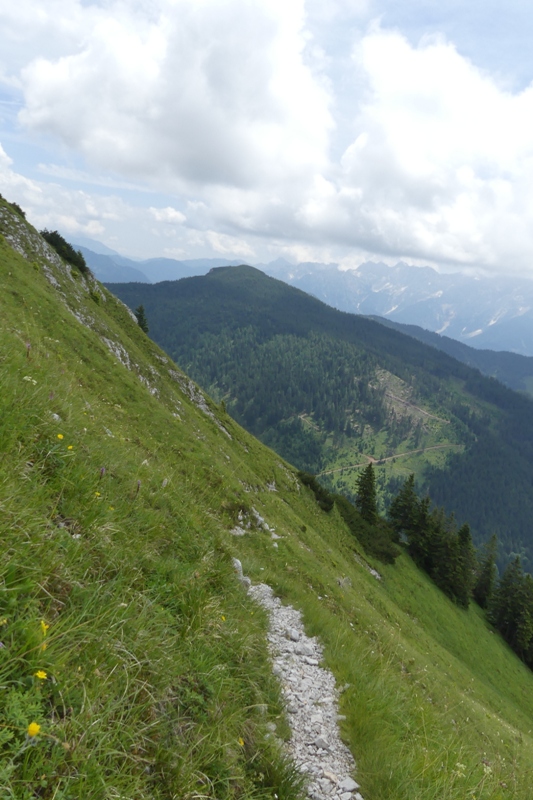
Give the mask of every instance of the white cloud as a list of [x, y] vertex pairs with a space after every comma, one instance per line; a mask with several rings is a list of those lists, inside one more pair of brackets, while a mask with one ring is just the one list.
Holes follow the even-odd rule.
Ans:
[[159, 208], [151, 207], [148, 209], [156, 221], [176, 225], [182, 225], [186, 220], [186, 216], [178, 210], [169, 206], [165, 208]]
[[181, 188], [193, 185], [214, 184], [246, 187], [254, 184], [306, 178], [309, 170], [325, 164], [328, 135], [331, 124], [327, 92], [302, 59], [306, 41], [302, 31], [304, 15], [303, 0], [230, 0], [222, 4], [215, 0], [156, 0], [149, 20], [142, 5], [113, 2], [98, 13], [91, 6], [86, 27], [81, 14], [78, 49], [58, 58], [40, 57], [30, 62], [21, 73], [26, 103], [19, 120], [31, 130], [51, 133], [101, 167]]
[[[533, 271], [533, 86], [514, 94], [458, 53], [445, 38], [425, 38], [416, 46], [397, 31], [363, 27], [362, 18], [379, 0], [336, 0], [326, 7], [317, 0], [133, 0], [53, 0], [45, 4], [23, 0], [0, 11], [7, 46], [0, 56], [0, 74], [10, 86], [20, 86], [24, 104], [18, 120], [31, 134], [44, 134], [86, 160], [83, 171], [51, 164], [40, 169], [58, 183], [40, 184], [9, 173], [17, 192], [41, 215], [79, 217], [79, 224], [130, 229], [129, 243], [150, 242], [165, 238], [178, 248], [192, 246], [246, 256], [285, 253], [352, 264], [368, 256], [499, 270]], [[133, 191], [141, 185], [168, 195], [150, 198], [145, 212], [117, 198], [60, 188], [60, 180], [88, 181], [110, 189]], [[348, 39], [354, 44], [349, 74], [343, 74]], [[342, 35], [344, 51], [338, 62], [331, 42]]]
[[254, 248], [241, 238], [236, 237], [214, 231], [207, 231], [205, 235], [205, 239], [216, 253], [227, 255], [249, 257], [256, 258], [256, 253]]
[[527, 267], [533, 255], [533, 145], [529, 122], [533, 114], [533, 88], [511, 95], [456, 52], [453, 46], [441, 40], [428, 41], [413, 49], [401, 35], [377, 30], [366, 37], [355, 55], [356, 65], [368, 79], [367, 95], [355, 123], [357, 136], [344, 153], [336, 207], [344, 221], [342, 228], [347, 238], [351, 227], [356, 241], [382, 253], [394, 252], [459, 263], [477, 263], [489, 266]]

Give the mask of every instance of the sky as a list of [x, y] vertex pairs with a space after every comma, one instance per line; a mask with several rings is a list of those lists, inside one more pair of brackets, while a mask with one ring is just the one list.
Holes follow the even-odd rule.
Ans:
[[67, 238], [90, 237], [132, 258], [236, 258], [252, 264], [274, 260], [334, 262], [351, 269], [368, 260], [433, 266], [444, 271], [533, 276], [533, 8], [523, 0], [314, 0], [46, 0], [21, 0], [0, 4], [0, 192], [7, 200], [19, 202], [37, 228], [59, 229]]

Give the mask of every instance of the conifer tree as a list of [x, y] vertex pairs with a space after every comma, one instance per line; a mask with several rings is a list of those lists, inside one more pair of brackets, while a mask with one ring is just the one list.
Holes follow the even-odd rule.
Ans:
[[432, 562], [430, 545], [432, 528], [436, 520], [431, 516], [430, 507], [431, 501], [429, 495], [417, 501], [416, 511], [411, 528], [407, 531], [408, 551], [416, 564], [430, 574]]
[[484, 551], [479, 561], [475, 577], [473, 589], [473, 597], [480, 607], [484, 609], [488, 607], [495, 590], [497, 575], [496, 561], [498, 544], [496, 535], [494, 533], [484, 547]]
[[358, 477], [356, 485], [357, 493], [356, 506], [363, 519], [370, 524], [374, 525], [378, 519], [375, 477], [372, 463], [369, 464]]
[[411, 473], [397, 495], [393, 500], [388, 511], [388, 516], [391, 523], [396, 534], [396, 541], [400, 542], [400, 536], [402, 533], [408, 536], [415, 528], [418, 511], [418, 507], [419, 501], [414, 488], [414, 473]]
[[148, 335], [149, 329], [144, 307], [141, 303], [135, 310], [135, 314], [139, 327]]
[[490, 619], [506, 641], [517, 651], [528, 644], [526, 633], [522, 628], [525, 615], [524, 602], [524, 585], [525, 579], [519, 556], [509, 563], [505, 570], [494, 594], [489, 613]]
[[469, 525], [466, 523], [462, 525], [457, 534], [458, 546], [458, 568], [456, 572], [457, 577], [457, 581], [455, 589], [455, 594], [458, 604], [467, 609], [472, 593], [475, 575], [476, 556]]

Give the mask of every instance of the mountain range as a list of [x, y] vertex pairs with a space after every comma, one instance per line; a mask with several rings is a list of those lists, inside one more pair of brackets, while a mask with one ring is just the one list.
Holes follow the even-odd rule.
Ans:
[[324, 484], [354, 498], [360, 467], [374, 460], [384, 506], [410, 471], [416, 473], [419, 486], [461, 521], [469, 520], [477, 544], [497, 532], [502, 548], [502, 562], [519, 553], [527, 565], [533, 560], [533, 539], [530, 522], [533, 515], [533, 402], [437, 349], [361, 315], [340, 312], [308, 294], [249, 266], [218, 268], [203, 276], [156, 284], [113, 284], [108, 287], [132, 309], [143, 304], [153, 337], [206, 391], [224, 403], [236, 420], [298, 467], [319, 474]]
[[[337, 686], [322, 702], [323, 710], [334, 719], [357, 763], [356, 779], [365, 800], [462, 800], [466, 798], [530, 800], [533, 771], [533, 674], [511, 650], [475, 602], [464, 608], [453, 603], [414, 563], [404, 545], [395, 563], [381, 563], [364, 549], [352, 524], [348, 526], [336, 502], [324, 509], [317, 486], [236, 423], [221, 404], [204, 393], [139, 326], [128, 308], [81, 266], [66, 263], [25, 219], [21, 208], [0, 198], [0, 537], [2, 544], [0, 569], [0, 784], [6, 797], [42, 800], [109, 798], [243, 800], [304, 800], [305, 766], [288, 755], [292, 713], [285, 703], [269, 647], [267, 615], [247, 591], [247, 582], [271, 586], [280, 612], [288, 605], [297, 609], [307, 634], [317, 637], [322, 655], [311, 659], [288, 625], [280, 640], [285, 652], [332, 670]], [[408, 379], [420, 355], [430, 363], [438, 411], [440, 374], [452, 375], [449, 356], [436, 362], [436, 351], [365, 319], [353, 329], [366, 332], [376, 351], [359, 360], [365, 376], [381, 344], [397, 339], [408, 356], [403, 381]], [[324, 753], [313, 694], [294, 669], [293, 700], [307, 710], [306, 746]], [[353, 783], [322, 769], [318, 777], [323, 795], [356, 795]], [[222, 286], [239, 272], [215, 272], [214, 285], [234, 311], [238, 295]], [[252, 271], [242, 288], [250, 294], [258, 280], [274, 294], [288, 290]], [[515, 395], [488, 381], [511, 405], [499, 408], [491, 425], [506, 424]], [[466, 385], [473, 416], [491, 405]], [[359, 398], [370, 408], [380, 387], [360, 384]], [[452, 387], [476, 379], [453, 373]], [[390, 366], [401, 365], [398, 348], [389, 354]], [[288, 325], [293, 304], [277, 311]], [[289, 295], [308, 309], [309, 300], [299, 292]], [[199, 305], [196, 321], [210, 321]], [[293, 337], [302, 340], [295, 315]], [[324, 326], [330, 318], [331, 311], [321, 311]], [[338, 720], [332, 694], [339, 695]], [[432, 401], [420, 388], [429, 411]]]
[[[292, 264], [282, 258], [267, 263], [253, 265], [268, 274], [304, 290], [339, 310], [373, 316], [381, 316], [391, 321], [413, 325], [454, 339], [477, 349], [508, 351], [526, 356], [533, 356], [533, 280], [510, 277], [472, 277], [459, 273], [440, 273], [429, 267], [414, 267], [401, 263], [393, 267], [374, 262], [362, 263], [357, 270], [340, 270], [338, 265], [309, 262]], [[96, 277], [105, 282], [157, 282], [204, 274], [212, 267], [238, 265], [243, 261], [216, 258], [179, 260], [159, 258], [136, 262], [126, 258], [92, 240], [85, 239], [80, 248]], [[96, 253], [90, 246], [104, 252]]]

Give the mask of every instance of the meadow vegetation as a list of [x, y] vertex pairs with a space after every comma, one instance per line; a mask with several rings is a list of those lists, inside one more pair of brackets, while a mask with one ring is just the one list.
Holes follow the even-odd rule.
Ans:
[[[324, 511], [294, 469], [237, 425], [221, 407], [202, 394], [140, 328], [128, 310], [88, 274], [66, 265], [7, 203], [0, 201], [0, 453], [0, 716], [0, 800], [143, 798], [297, 800], [300, 781], [279, 742], [289, 731], [267, 655], [265, 614], [249, 599], [235, 575], [231, 558], [238, 557], [254, 582], [267, 581], [281, 597], [302, 610], [308, 632], [322, 637], [326, 661], [341, 688], [342, 733], [355, 755], [364, 800], [504, 800], [529, 800], [533, 765], [533, 675], [490, 627], [477, 605], [462, 610], [445, 597], [405, 553], [386, 566], [364, 552], [336, 506]], [[278, 541], [258, 522], [256, 512], [278, 533]], [[232, 535], [238, 521], [246, 534]], [[273, 721], [279, 737], [267, 736]]]

